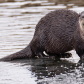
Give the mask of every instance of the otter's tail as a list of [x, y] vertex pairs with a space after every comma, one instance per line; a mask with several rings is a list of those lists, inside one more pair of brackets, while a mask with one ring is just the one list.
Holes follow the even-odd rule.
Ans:
[[29, 44], [27, 47], [20, 51], [13, 54], [12, 54], [0, 59], [0, 61], [11, 61], [17, 59], [30, 58], [33, 56], [32, 50], [31, 49]]

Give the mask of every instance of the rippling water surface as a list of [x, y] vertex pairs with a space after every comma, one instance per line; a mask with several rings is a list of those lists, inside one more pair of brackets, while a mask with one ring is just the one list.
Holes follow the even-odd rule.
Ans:
[[[37, 24], [41, 17], [42, 17], [49, 12], [55, 10], [55, 9], [59, 9], [61, 8], [73, 10], [79, 13], [79, 12], [83, 11], [84, 7], [83, 7], [84, 5], [82, 0], [77, 1], [73, 0], [70, 0], [66, 2], [66, 0], [30, 0], [0, 0], [1, 4], [0, 2], [0, 58], [15, 52], [20, 50], [24, 48], [24, 47], [28, 45], [32, 38], [34, 33], [36, 24]], [[84, 84], [84, 64], [82, 60], [82, 62], [77, 60], [78, 56], [75, 53], [75, 51], [72, 51], [74, 60], [73, 61], [72, 59], [73, 63], [71, 63], [67, 61], [61, 61], [55, 58], [56, 59], [36, 59], [18, 60], [10, 62], [0, 62], [0, 84]]]

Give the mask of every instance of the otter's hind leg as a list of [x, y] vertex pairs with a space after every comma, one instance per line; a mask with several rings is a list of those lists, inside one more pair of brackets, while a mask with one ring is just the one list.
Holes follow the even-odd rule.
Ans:
[[38, 52], [36, 55], [36, 57], [43, 58], [47, 56], [42, 52]]

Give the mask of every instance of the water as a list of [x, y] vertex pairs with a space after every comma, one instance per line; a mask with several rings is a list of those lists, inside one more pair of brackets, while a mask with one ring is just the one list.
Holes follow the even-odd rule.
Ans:
[[[67, 9], [73, 10], [79, 13], [84, 9], [83, 5], [84, 5], [82, 0], [77, 1], [73, 0], [70, 0], [66, 2], [66, 0], [44, 0], [30, 0], [32, 1], [26, 0], [0, 0], [0, 39], [0, 58], [20, 50], [24, 48], [24, 47], [28, 45], [32, 38], [34, 33], [36, 24], [37, 24], [41, 17], [42, 17], [49, 12], [53, 10], [62, 8]], [[0, 62], [0, 84], [84, 84], [84, 65], [83, 61], [79, 61], [78, 57], [75, 53], [75, 51], [71, 51], [73, 54], [73, 58], [75, 59], [69, 58], [71, 59], [65, 59], [59, 60], [54, 58], [46, 59], [34, 59], [18, 60], [10, 62]], [[66, 60], [68, 61], [65, 61]]]

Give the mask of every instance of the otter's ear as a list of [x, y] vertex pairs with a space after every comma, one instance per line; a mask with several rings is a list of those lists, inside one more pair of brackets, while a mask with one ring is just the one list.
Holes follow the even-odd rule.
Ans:
[[79, 16], [80, 18], [80, 14], [79, 12]]

